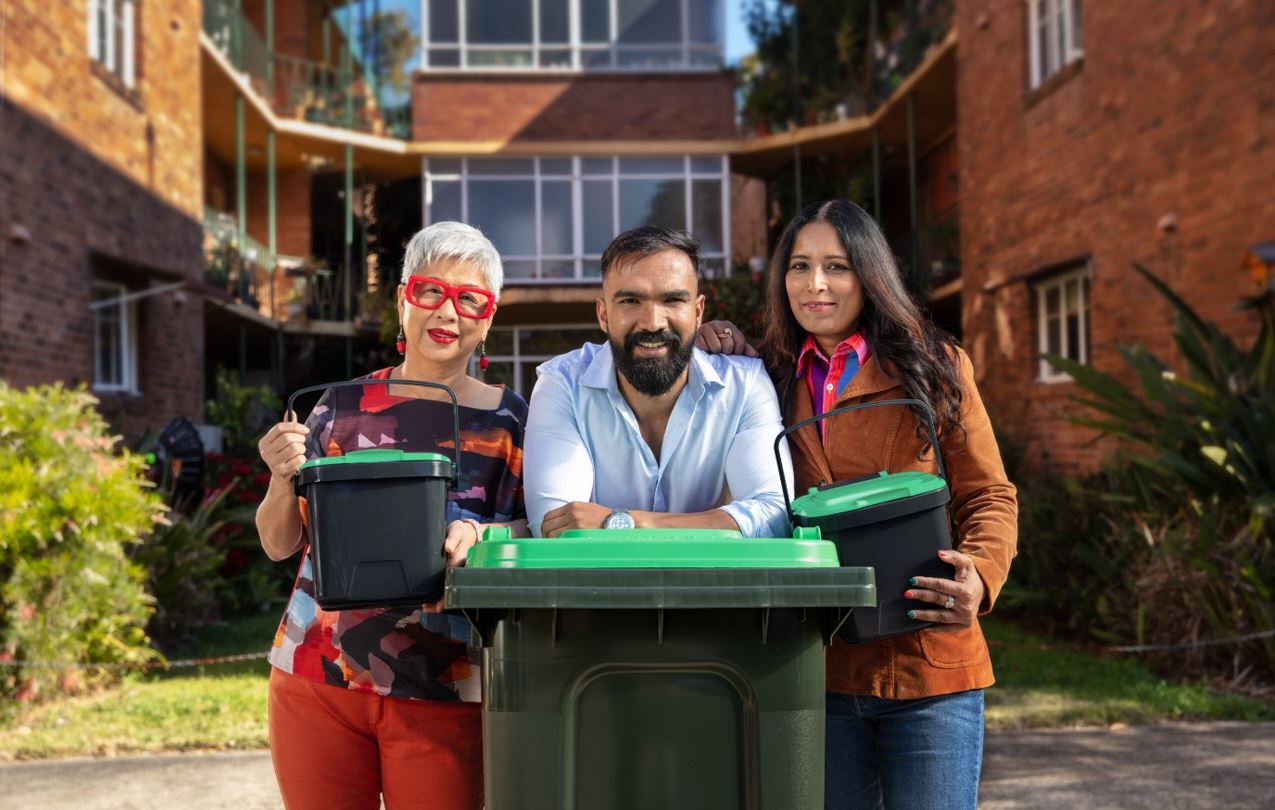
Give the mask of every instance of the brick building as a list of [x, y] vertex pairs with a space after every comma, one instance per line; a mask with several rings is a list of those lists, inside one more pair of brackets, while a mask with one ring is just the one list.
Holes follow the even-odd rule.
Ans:
[[130, 436], [179, 415], [201, 417], [203, 402], [203, 318], [200, 298], [178, 287], [201, 278], [201, 115], [192, 100], [200, 95], [198, 0], [147, 0], [144, 8], [130, 0], [84, 4], [11, 0], [3, 4], [3, 96], [0, 114], [0, 378], [16, 386], [60, 380], [91, 385], [111, 423]]
[[[1077, 386], [1039, 358], [1053, 352], [1123, 376], [1119, 346], [1137, 343], [1176, 363], [1172, 312], [1130, 268], [1136, 261], [1161, 277], [1205, 316], [1242, 341], [1257, 333], [1256, 317], [1234, 310], [1241, 297], [1255, 292], [1253, 273], [1244, 263], [1253, 246], [1275, 241], [1275, 58], [1275, 5], [1252, 0], [1083, 3], [1078, 0], [918, 0], [907, 5], [898, 27], [876, 32], [877, 61], [892, 66], [891, 90], [863, 112], [748, 141], [734, 153], [734, 168], [766, 180], [770, 188], [795, 174], [807, 189], [805, 201], [846, 192], [819, 182], [828, 166], [867, 165], [871, 180], [858, 200], [878, 215], [914, 288], [927, 298], [937, 321], [960, 337], [972, 355], [981, 392], [1002, 438], [1042, 471], [1069, 472], [1093, 468], [1112, 446], [1064, 420]], [[896, 42], [921, 41], [912, 63], [891, 53]]]

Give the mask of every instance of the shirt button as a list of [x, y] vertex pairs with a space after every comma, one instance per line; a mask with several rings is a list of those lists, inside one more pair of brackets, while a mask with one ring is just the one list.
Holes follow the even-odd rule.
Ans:
[[834, 388], [833, 384], [827, 384], [826, 386], [826, 390], [830, 392], [834, 390]]

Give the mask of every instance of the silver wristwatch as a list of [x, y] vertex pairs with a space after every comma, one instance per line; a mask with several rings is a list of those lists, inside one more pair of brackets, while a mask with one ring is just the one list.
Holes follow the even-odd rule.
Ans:
[[610, 513], [601, 526], [605, 529], [631, 529], [635, 528], [635, 522], [630, 512], [624, 509], [617, 509]]

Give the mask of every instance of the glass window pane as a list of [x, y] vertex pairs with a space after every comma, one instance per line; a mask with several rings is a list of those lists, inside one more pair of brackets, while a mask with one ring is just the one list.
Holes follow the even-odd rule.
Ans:
[[682, 20], [680, 0], [616, 0], [618, 19], [618, 41], [625, 43], [680, 43], [682, 39]]
[[521, 356], [534, 356], [551, 357], [580, 348], [586, 342], [599, 342], [605, 338], [600, 330], [596, 327], [580, 329], [519, 329], [520, 350]]
[[581, 182], [582, 198], [583, 246], [585, 254], [600, 255], [615, 235], [613, 216], [612, 181], [586, 181]]
[[588, 175], [605, 175], [610, 176], [613, 172], [613, 162], [611, 158], [586, 157], [581, 159], [581, 169], [583, 174]]
[[540, 43], [566, 43], [570, 41], [569, 20], [569, 0], [539, 0], [540, 10]]
[[1072, 0], [1072, 47], [1077, 52], [1083, 51], [1082, 0]]
[[512, 68], [529, 67], [533, 65], [531, 49], [521, 50], [471, 49], [466, 52], [466, 65], [474, 67], [489, 67]]
[[1047, 317], [1057, 317], [1060, 313], [1060, 289], [1056, 286], [1046, 289], [1045, 296], [1045, 313]]
[[462, 168], [461, 159], [457, 158], [429, 158], [427, 162], [427, 172], [431, 175], [460, 175]]
[[692, 185], [693, 202], [692, 206], [693, 216], [692, 232], [701, 242], [703, 253], [724, 253], [723, 226], [722, 186], [721, 180], [693, 180]]
[[689, 38], [692, 43], [698, 43], [719, 44], [723, 42], [721, 28], [723, 17], [721, 0], [687, 0], [689, 16]]
[[[533, 180], [470, 180], [468, 186], [468, 222], [486, 235], [502, 255], [515, 256], [534, 256], [536, 251], [534, 212], [535, 208], [535, 188]], [[511, 268], [512, 262], [506, 262], [506, 273], [512, 276]]]
[[491, 365], [484, 371], [480, 369], [479, 373], [483, 382], [489, 385], [502, 385], [508, 388], [514, 388], [514, 364], [510, 362], [489, 361]]
[[1066, 320], [1066, 354], [1064, 355], [1070, 359], [1079, 361], [1080, 357], [1080, 318], [1078, 313], [1072, 313], [1067, 315]]
[[449, 50], [431, 49], [429, 52], [429, 65], [432, 67], [446, 67], [448, 68], [460, 66], [460, 52], [457, 50]]
[[540, 277], [544, 279], [573, 279], [575, 276], [575, 262], [571, 259], [565, 259], [561, 260], [542, 260]]
[[1046, 327], [1046, 352], [1052, 354], [1061, 354], [1061, 348], [1060, 341], [1061, 337], [1060, 330], [1060, 318], [1056, 317], [1047, 318]]
[[720, 175], [723, 170], [723, 161], [721, 157], [715, 156], [694, 156], [690, 158], [691, 166], [692, 173], [706, 173]]
[[461, 206], [461, 181], [441, 181], [433, 180], [428, 182], [428, 206], [427, 217], [429, 223], [444, 221], [461, 221], [463, 217]]
[[541, 50], [539, 57], [539, 66], [543, 68], [568, 68], [572, 67], [570, 50]]
[[707, 49], [693, 45], [689, 53], [689, 66], [700, 68], [706, 67], [711, 68], [718, 68], [722, 67], [723, 63], [722, 53], [720, 48], [711, 48]]
[[542, 183], [541, 192], [542, 240], [541, 255], [574, 255], [573, 242], [572, 190], [570, 181], [554, 182], [547, 181]]
[[582, 268], [582, 278], [600, 278], [601, 274], [600, 261], [596, 260], [584, 260]]
[[608, 0], [580, 0], [580, 25], [582, 42], [605, 43], [610, 41], [610, 5]]
[[610, 49], [600, 50], [591, 50], [581, 49], [581, 61], [584, 66], [590, 68], [604, 69], [612, 67], [612, 52]]
[[534, 260], [514, 260], [502, 262], [506, 280], [532, 279], [536, 277]]
[[627, 158], [621, 157], [619, 161], [619, 173], [624, 174], [639, 174], [672, 175], [682, 176], [684, 172], [684, 163], [682, 157], [641, 157]]
[[484, 344], [489, 355], [504, 356], [511, 355], [513, 351], [513, 330], [509, 328], [492, 327]]
[[661, 48], [647, 48], [635, 49], [620, 49], [617, 53], [617, 66], [634, 69], [657, 69], [678, 66], [682, 63], [682, 52], [680, 48], [671, 49]]
[[532, 42], [531, 0], [466, 0], [466, 36], [469, 43], [482, 44], [523, 44]]
[[571, 176], [573, 171], [572, 162], [571, 158], [540, 158], [540, 171], [543, 177], [545, 175], [562, 176], [567, 177]]
[[534, 158], [470, 158], [468, 162], [469, 175], [476, 176], [514, 175], [521, 176], [534, 174]]
[[521, 372], [520, 385], [521, 389], [516, 392], [525, 398], [529, 398], [537, 380], [536, 368], [545, 361], [541, 360], [520, 363]]
[[429, 30], [429, 41], [435, 43], [458, 43], [458, 21], [456, 0], [429, 0], [428, 4], [429, 10], [428, 24]]
[[707, 258], [701, 257], [702, 275], [706, 278], [722, 278], [726, 277], [725, 258]]
[[685, 185], [682, 180], [641, 180], [620, 180], [620, 211], [619, 228], [622, 232], [641, 225], [651, 225], [679, 229], [686, 229]]

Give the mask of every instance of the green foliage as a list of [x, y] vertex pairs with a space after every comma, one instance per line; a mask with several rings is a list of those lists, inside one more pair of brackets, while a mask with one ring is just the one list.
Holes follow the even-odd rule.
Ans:
[[222, 427], [223, 433], [223, 446], [226, 454], [256, 455], [256, 441], [280, 418], [283, 405], [275, 393], [265, 386], [258, 387], [241, 385], [229, 371], [219, 367], [216, 372], [216, 397], [206, 402], [205, 411], [208, 423]]
[[701, 283], [701, 293], [705, 295], [706, 300], [703, 318], [705, 322], [713, 320], [728, 320], [744, 331], [747, 337], [755, 346], [762, 336], [764, 308], [764, 283], [760, 275], [738, 271], [724, 278], [708, 280]]
[[[116, 446], [89, 393], [56, 385], [17, 390], [0, 381], [0, 654], [11, 659], [76, 663], [139, 662], [153, 657], [144, 628], [153, 608], [144, 587], [145, 571], [128, 554], [150, 531], [163, 506], [160, 497], [144, 485], [142, 458]], [[56, 676], [55, 669], [5, 669], [0, 691], [18, 689], [26, 696], [34, 696]]]
[[[1126, 439], [1133, 451], [1119, 455], [1110, 468], [1110, 490], [1125, 497], [1123, 520], [1104, 535], [1115, 540], [1123, 531], [1140, 550], [1128, 568], [1133, 579], [1124, 595], [1125, 615], [1110, 617], [1108, 628], [1124, 637], [1153, 643], [1226, 637], [1275, 630], [1272, 593], [1275, 589], [1275, 550], [1272, 546], [1272, 514], [1275, 509], [1275, 299], [1268, 295], [1245, 303], [1260, 316], [1262, 327], [1252, 347], [1244, 350], [1144, 268], [1135, 268], [1177, 311], [1174, 341], [1185, 363], [1185, 373], [1175, 373], [1164, 361], [1139, 346], [1121, 350], [1141, 389], [1136, 394], [1111, 375], [1057, 356], [1046, 356], [1055, 367], [1072, 375], [1082, 392], [1075, 400], [1091, 409], [1071, 421]], [[1227, 667], [1235, 678], [1275, 678], [1275, 638], [1206, 649], [1188, 656], [1190, 664], [1214, 671]]]

